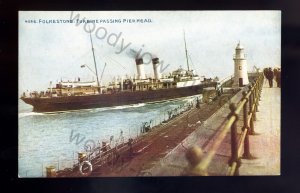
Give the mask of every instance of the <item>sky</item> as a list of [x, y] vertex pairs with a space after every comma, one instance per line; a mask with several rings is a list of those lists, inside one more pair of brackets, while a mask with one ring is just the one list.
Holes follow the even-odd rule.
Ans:
[[[87, 68], [80, 68], [81, 65], [86, 64], [94, 71], [94, 62], [91, 48], [90, 35], [93, 41], [97, 70], [100, 78], [102, 71], [104, 72], [101, 80], [104, 84], [110, 81], [116, 76], [134, 76], [136, 72], [135, 62], [133, 52], [141, 50], [140, 55], [144, 55], [145, 71], [149, 76], [153, 76], [153, 69], [152, 64], [148, 62], [150, 57], [158, 57], [163, 63], [161, 71], [166, 74], [180, 67], [187, 68], [184, 41], [184, 32], [187, 46], [190, 67], [195, 70], [197, 74], [208, 78], [217, 76], [222, 79], [234, 74], [234, 67], [233, 56], [236, 46], [239, 41], [244, 48], [247, 55], [248, 71], [252, 71], [254, 65], [260, 68], [281, 66], [281, 11], [275, 11], [99, 11], [75, 12], [67, 11], [19, 11], [19, 92], [36, 90], [40, 91], [48, 89], [50, 81], [54, 83], [60, 80], [73, 80], [78, 76], [83, 81], [96, 79], [93, 73]], [[96, 20], [100, 23], [91, 24], [59, 23], [42, 23], [51, 20], [58, 20], [83, 19]], [[122, 22], [112, 23], [103, 23], [104, 20], [116, 20]], [[90, 25], [91, 33], [88, 32]], [[106, 67], [103, 71], [106, 62]]]

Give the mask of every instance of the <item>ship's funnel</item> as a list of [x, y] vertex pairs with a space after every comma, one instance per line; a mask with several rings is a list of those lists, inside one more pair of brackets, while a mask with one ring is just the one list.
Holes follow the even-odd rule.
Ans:
[[143, 59], [142, 58], [138, 58], [134, 61], [136, 61], [137, 71], [137, 75], [138, 77], [136, 78], [141, 79], [146, 79], [145, 74], [143, 62]]
[[158, 70], [160, 64], [159, 63], [159, 58], [156, 57], [152, 59], [154, 74], [154, 78], [158, 80], [161, 78], [161, 73], [159, 72], [159, 68]]

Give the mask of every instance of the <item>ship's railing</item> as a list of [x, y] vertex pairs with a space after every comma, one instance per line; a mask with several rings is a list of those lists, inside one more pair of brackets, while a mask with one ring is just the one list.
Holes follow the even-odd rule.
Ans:
[[[241, 164], [241, 158], [245, 159], [249, 159], [253, 158], [250, 152], [249, 139], [249, 135], [255, 134], [254, 127], [254, 122], [256, 119], [256, 112], [258, 111], [258, 107], [261, 94], [264, 77], [262, 73], [259, 73], [258, 77], [253, 83], [248, 85], [248, 91], [243, 91], [241, 100], [237, 104], [231, 103], [229, 106], [230, 112], [227, 119], [221, 127], [220, 131], [218, 135], [211, 148], [204, 157], [201, 148], [197, 147], [193, 147], [188, 152], [187, 156], [194, 159], [188, 159], [192, 167], [190, 174], [193, 175], [209, 175], [207, 170], [213, 159], [217, 151], [230, 130], [231, 140], [231, 156], [229, 160], [229, 165], [227, 175], [239, 175], [239, 168]], [[237, 123], [241, 117], [243, 122], [241, 128], [238, 127]], [[238, 135], [238, 129], [242, 130]]]

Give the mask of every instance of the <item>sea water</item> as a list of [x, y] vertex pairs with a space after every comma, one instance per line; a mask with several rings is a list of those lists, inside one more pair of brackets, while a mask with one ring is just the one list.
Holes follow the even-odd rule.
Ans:
[[131, 138], [137, 137], [140, 133], [143, 122], [151, 122], [151, 126], [157, 125], [168, 117], [167, 111], [188, 103], [194, 100], [200, 95], [156, 103], [142, 103], [138, 104], [121, 106], [101, 108], [73, 111], [61, 113], [40, 113], [32, 112], [32, 106], [26, 104], [20, 100], [19, 103], [19, 117], [18, 140], [19, 144], [18, 153], [18, 169], [20, 177], [40, 177], [45, 176], [45, 168], [50, 165], [54, 166], [58, 169], [63, 169], [67, 167], [72, 167], [77, 157], [77, 153], [85, 151], [87, 145], [93, 146], [101, 144], [104, 141], [110, 141], [110, 138], [117, 139], [122, 135], [125, 141]]

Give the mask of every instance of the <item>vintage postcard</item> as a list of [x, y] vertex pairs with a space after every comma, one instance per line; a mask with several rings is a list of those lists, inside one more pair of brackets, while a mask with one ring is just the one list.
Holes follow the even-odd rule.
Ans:
[[19, 177], [53, 177], [162, 176], [181, 176], [280, 175], [281, 51], [281, 11], [19, 11], [19, 78], [18, 169]]

